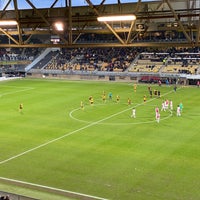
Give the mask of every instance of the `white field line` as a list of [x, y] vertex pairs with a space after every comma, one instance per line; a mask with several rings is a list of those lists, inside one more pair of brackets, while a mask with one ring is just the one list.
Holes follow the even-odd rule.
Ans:
[[[117, 126], [128, 125], [132, 124], [133, 125], [144, 124], [153, 123], [156, 121], [154, 120], [148, 120], [150, 121], [146, 121], [142, 122], [143, 121], [137, 122], [121, 122], [123, 123], [117, 122], [106, 122], [108, 123], [104, 122], [100, 123], [100, 122], [97, 124], [109, 125], [113, 125]], [[72, 110], [69, 115], [71, 119], [75, 120], [79, 122], [87, 123], [87, 124], [91, 123], [91, 121], [87, 121], [76, 118], [73, 115], [73, 113], [81, 109], [79, 108], [75, 108], [77, 109]], [[162, 117], [160, 120], [160, 121], [165, 120], [172, 116], [172, 111], [169, 110], [169, 115], [165, 117]], [[130, 109], [134, 108], [132, 107], [137, 107], [143, 104], [135, 104], [135, 106], [132, 106]], [[94, 104], [97, 105], [98, 107], [98, 104]]]
[[33, 88], [31, 87], [24, 87], [20, 86], [8, 85], [0, 85], [0, 87], [4, 87], [13, 88]]
[[[79, 129], [73, 131], [62, 136], [49, 141], [45, 143], [35, 147], [26, 151], [11, 157], [7, 159], [0, 162], [0, 164], [3, 164], [15, 159], [31, 152], [48, 145], [61, 139], [67, 137], [80, 131], [95, 125], [113, 117], [129, 110], [133, 108], [129, 108], [124, 110], [109, 116], [105, 118], [92, 123], [85, 126]], [[46, 186], [31, 183], [27, 183], [23, 182], [25, 184], [26, 184], [43, 188], [59, 191], [61, 192], [61, 191], [69, 193], [76, 195], [79, 195], [92, 198], [99, 200], [106, 200], [105, 198], [97, 197], [84, 194], [78, 193], [71, 191], [63, 190]], [[5, 180], [7, 180], [6, 179], [11, 181], [15, 181], [17, 180], [14, 180], [1, 177], [0, 178]], [[146, 102], [146, 103], [155, 100], [155, 98], [153, 98]], [[139, 104], [138, 104], [134, 107], [139, 106], [145, 104], [143, 103]], [[169, 92], [163, 95], [164, 96], [172, 92], [172, 91]], [[17, 181], [19, 183], [21, 182], [22, 183], [21, 181]]]
[[61, 139], [69, 136], [85, 129], [95, 125], [102, 122], [115, 116], [127, 111], [131, 109], [132, 108], [129, 108], [114, 114], [102, 119], [95, 122], [93, 122], [87, 125], [68, 133], [64, 134], [64, 135], [49, 141], [33, 148], [21, 153], [11, 157], [7, 159], [0, 162], [0, 164], [3, 164], [7, 162], [17, 158], [26, 154], [33, 151], [45, 146], [46, 146]]
[[0, 94], [1, 97], [4, 96], [17, 93], [26, 91], [31, 90], [36, 88], [25, 88], [27, 89], [18, 90], [14, 92], [9, 92]]
[[29, 186], [29, 187], [31, 186], [32, 188], [36, 188], [48, 190], [54, 192], [69, 194], [77, 196], [85, 197], [89, 199], [102, 200], [107, 200], [107, 199], [95, 196], [85, 194], [71, 191], [67, 190], [60, 189], [47, 186], [31, 183], [26, 182], [13, 179], [6, 178], [2, 177], [0, 177], [0, 179], [8, 182], [15, 183], [21, 185]]
[[[114, 114], [99, 120], [95, 122], [93, 122], [85, 126], [83, 126], [83, 127], [70, 132], [63, 135], [59, 137], [42, 144], [33, 148], [16, 155], [2, 161], [0, 161], [0, 164], [3, 164], [9, 161], [13, 160], [26, 154], [41, 148], [50, 144], [57, 141], [69, 136], [76, 133], [86, 129], [90, 127], [101, 123], [102, 122], [107, 120], [120, 114], [132, 109], [132, 107], [130, 107]], [[156, 99], [157, 98], [153, 98], [151, 99], [146, 102], [144, 102], [140, 104], [138, 104], [135, 106], [133, 107], [137, 107], [141, 105], [146, 104], [148, 102], [150, 102]], [[163, 96], [164, 96], [172, 92], [172, 91], [169, 92], [164, 94]]]

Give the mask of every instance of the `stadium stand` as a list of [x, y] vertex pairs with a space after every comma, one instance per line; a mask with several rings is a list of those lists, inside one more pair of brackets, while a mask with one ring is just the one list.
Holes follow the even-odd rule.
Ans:
[[122, 72], [126, 70], [129, 66], [132, 61], [135, 57], [136, 51], [135, 53], [133, 48], [130, 49], [126, 48], [127, 49], [119, 48], [100, 48], [96, 49], [86, 48], [88, 49], [84, 48], [82, 49], [78, 49], [62, 50], [53, 58], [51, 60], [45, 67], [45, 69], [58, 70], [72, 70], [93, 71], [109, 71]]
[[163, 77], [183, 76], [188, 78], [188, 75], [199, 75], [200, 69], [200, 57], [198, 48], [171, 48], [165, 49], [139, 48], [131, 47], [129, 48], [72, 48], [68, 49], [62, 48], [54, 48], [38, 49], [34, 51], [30, 48], [26, 55], [31, 55], [31, 51], [34, 56], [24, 56], [25, 51], [12, 51], [12, 48], [8, 53], [2, 50], [0, 54], [0, 60], [1, 64], [0, 69], [1, 76], [22, 76], [38, 74], [52, 74], [56, 76], [60, 74], [78, 74], [80, 73], [98, 75], [99, 77], [106, 76], [110, 76], [110, 72], [114, 75], [120, 76], [120, 81], [125, 75], [132, 78], [137, 75], [137, 81], [145, 82], [149, 80], [157, 81], [157, 78], [143, 78], [147, 76], [158, 77], [158, 79], [163, 80]]
[[[51, 52], [45, 56], [32, 67], [33, 69], [58, 70], [66, 71], [67, 70], [93, 71], [126, 72], [147, 72], [156, 73], [160, 72], [165, 73], [172, 73], [193, 74], [197, 74], [199, 67], [199, 62], [198, 53], [190, 53], [190, 57], [185, 57], [189, 54], [186, 52], [181, 54], [182, 57], [178, 57], [179, 53], [175, 53], [176, 57], [172, 54], [163, 52], [157, 53], [149, 51], [140, 53], [140, 48], [138, 52], [138, 50], [134, 48], [101, 48], [97, 49], [85, 48], [80, 49], [75, 49], [63, 50]], [[171, 50], [168, 51], [171, 52]]]

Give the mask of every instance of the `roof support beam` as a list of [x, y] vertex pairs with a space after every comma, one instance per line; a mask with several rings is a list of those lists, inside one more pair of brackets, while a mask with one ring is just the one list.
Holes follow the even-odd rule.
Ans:
[[58, 1], [59, 0], [55, 0], [51, 6], [52, 9]]
[[9, 0], [2, 11], [3, 11], [0, 16], [0, 18], [2, 18], [6, 12], [6, 10], [9, 5], [11, 1], [12, 0]]
[[[121, 38], [111, 26], [106, 22], [103, 23], [108, 27], [108, 28], [115, 36], [120, 42], [120, 43], [125, 44], [125, 43]], [[90, 7], [91, 8], [94, 10], [97, 15], [97, 16], [101, 16], [100, 15], [98, 11], [91, 2], [90, 0], [86, 0], [86, 1]]]
[[[128, 35], [126, 42], [127, 43], [131, 42], [130, 41], [132, 32], [134, 28], [135, 22], [135, 20], [131, 22], [131, 25]], [[138, 0], [134, 14], [136, 15], [140, 7], [141, 1], [142, 0]]]
[[197, 31], [196, 36], [196, 42], [195, 40], [196, 46], [199, 42], [200, 38], [200, 13], [199, 15], [199, 19]]
[[83, 31], [87, 24], [88, 23], [84, 24], [84, 25], [80, 31], [80, 32], [76, 38], [74, 39], [73, 43], [74, 45], [82, 34]]
[[16, 18], [18, 24], [17, 25], [18, 34], [19, 40], [19, 44], [22, 44], [22, 31], [20, 22], [19, 17], [19, 12], [18, 7], [17, 0], [14, 0], [14, 6], [15, 10]]
[[[30, 34], [28, 38], [23, 42], [26, 44], [27, 44], [33, 35], [33, 34], [34, 33]], [[38, 25], [32, 28], [32, 32], [37, 32], [35, 30], [40, 26]], [[54, 6], [58, 1], [59, 0], [55, 0], [53, 4], [52, 4], [50, 8], [53, 8]], [[47, 16], [48, 15], [48, 11], [47, 10], [44, 16]]]
[[[50, 28], [51, 28], [51, 24], [47, 21], [49, 20], [46, 20], [46, 19], [40, 11], [39, 13], [39, 10], [29, 1], [31, 0], [26, 0], [26, 1], [36, 12], [43, 20], [49, 27]], [[58, 35], [59, 35], [60, 38], [66, 43], [68, 43], [68, 41], [57, 31], [53, 30], [54, 33]]]
[[51, 25], [48, 21], [47, 19], [46, 21], [46, 19], [41, 13], [32, 3], [30, 0], [25, 0], [34, 10], [38, 15], [39, 16], [41, 17], [46, 24], [50, 27]]
[[[119, 43], [104, 43], [106, 44], [100, 43], [95, 43], [87, 44], [83, 43], [85, 44], [70, 44], [72, 45], [66, 44], [21, 44], [23, 45], [15, 44], [10, 44], [8, 47], [8, 44], [0, 44], [0, 48], [7, 47], [13, 48], [17, 47], [28, 48], [48, 48], [52, 47], [56, 48], [83, 48], [88, 47], [92, 48], [101, 47], [124, 47], [124, 45]], [[154, 43], [148, 42], [141, 42], [136, 43], [132, 43], [128, 45], [125, 46], [128, 47], [152, 47], [159, 48], [164, 47], [162, 48], [173, 47], [191, 47], [191, 44], [187, 43], [189, 42], [182, 43], [178, 42], [174, 43], [167, 43], [167, 44], [163, 42], [164, 43], [156, 42], [158, 43], [152, 42]], [[195, 45], [194, 43], [194, 46], [199, 46], [200, 44]]]
[[69, 10], [68, 19], [69, 19], [68, 24], [68, 38], [69, 44], [72, 44], [72, 7], [71, 0], [68, 0], [68, 2], [69, 8], [68, 6]]
[[16, 44], [19, 45], [19, 42], [13, 38], [10, 34], [7, 33], [4, 29], [0, 28], [0, 31], [3, 33], [9, 38]]
[[183, 26], [183, 25], [180, 20], [178, 16], [175, 11], [171, 5], [172, 4], [168, 1], [170, 0], [166, 0], [166, 2], [168, 6], [172, 12], [175, 18], [183, 32], [185, 36], [189, 43], [192, 43], [192, 41], [190, 37]]

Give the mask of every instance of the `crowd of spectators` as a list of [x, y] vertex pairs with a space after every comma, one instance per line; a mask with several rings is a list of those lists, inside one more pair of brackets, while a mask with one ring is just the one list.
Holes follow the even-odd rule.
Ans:
[[130, 64], [135, 58], [138, 52], [136, 49], [132, 48], [80, 48], [78, 49], [62, 49], [57, 57], [52, 58], [51, 62], [47, 65], [45, 69], [53, 69], [72, 70], [91, 71], [95, 70], [100, 71], [124, 71], [128, 68]]
[[22, 60], [26, 61], [28, 60], [33, 61], [36, 56], [37, 56], [39, 52], [37, 48], [29, 48], [25, 49], [21, 48], [15, 48], [9, 49], [1, 48], [0, 51], [0, 61], [24, 61]]
[[[40, 53], [40, 49], [38, 48], [0, 48], [0, 61], [21, 61], [26, 60], [24, 61], [31, 60], [31, 61]], [[0, 41], [3, 45], [4, 43], [7, 44], [7, 43], [11, 44], [14, 42], [7, 37], [8, 36], [2, 35], [0, 37]], [[42, 43], [40, 40], [40, 39], [32, 37], [29, 41], [30, 45], [32, 43]], [[24, 35], [23, 37], [22, 35], [24, 42], [27, 38], [28, 40], [28, 37]], [[18, 40], [17, 36], [13, 36], [14, 39]]]
[[[139, 47], [127, 47], [122, 48], [118, 47], [109, 48], [64, 48], [56, 51], [52, 51], [41, 60], [33, 67], [36, 69], [54, 70], [69, 71], [75, 71], [77, 70], [85, 72], [92, 71], [119, 72], [154, 72], [173, 73], [196, 74], [200, 71], [200, 48], [168, 48], [159, 49]], [[10, 51], [6, 51], [5, 49], [0, 49], [0, 61], [22, 60], [26, 61], [30, 59], [31, 55], [35, 58], [39, 53], [39, 49], [22, 49], [10, 49]], [[7, 65], [9, 64], [0, 66], [1, 70], [6, 68], [7, 70], [14, 71], [16, 70], [17, 65]]]
[[45, 69], [54, 70], [61, 70], [65, 71], [70, 70], [91, 71], [95, 71], [122, 72], [126, 71], [131, 72], [158, 72], [160, 71], [166, 73], [166, 72], [181, 73], [192, 74], [196, 74], [199, 67], [200, 58], [199, 49], [197, 48], [193, 48], [189, 49], [183, 48], [178, 49], [174, 48], [164, 49], [138, 48], [80, 48], [76, 49], [61, 49], [56, 56], [52, 57], [51, 61], [45, 67]]

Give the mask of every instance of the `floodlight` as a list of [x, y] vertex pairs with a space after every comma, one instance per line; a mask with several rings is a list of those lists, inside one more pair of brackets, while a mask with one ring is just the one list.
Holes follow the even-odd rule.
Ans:
[[0, 26], [8, 26], [17, 25], [18, 24], [17, 21], [13, 20], [0, 20]]
[[55, 25], [56, 30], [61, 31], [65, 30], [64, 29], [64, 26], [62, 22], [57, 22], [53, 25]]
[[107, 22], [111, 21], [109, 22], [114, 21], [131, 21], [136, 20], [136, 16], [134, 15], [117, 15], [115, 16], [102, 16], [97, 18], [98, 21], [101, 22]]

